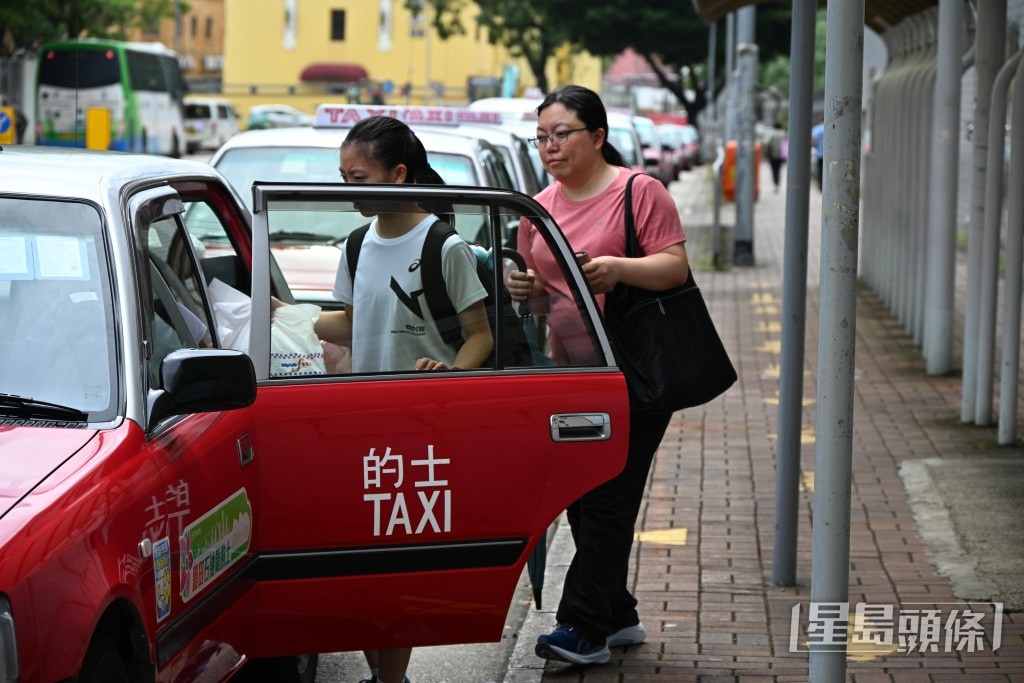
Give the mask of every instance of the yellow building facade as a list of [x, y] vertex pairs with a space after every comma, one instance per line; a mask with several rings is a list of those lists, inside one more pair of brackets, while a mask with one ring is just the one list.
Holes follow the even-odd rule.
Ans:
[[[469, 80], [501, 79], [508, 64], [518, 66], [518, 90], [535, 86], [535, 79], [524, 61], [511, 59], [506, 49], [488, 43], [485, 29], [478, 28], [475, 19], [478, 7], [469, 2], [462, 21], [467, 33], [442, 41], [431, 27], [430, 7], [425, 8], [426, 16], [415, 17], [406, 9], [404, 0], [225, 0], [223, 92], [243, 115], [254, 104], [283, 103], [311, 113], [320, 102], [344, 102], [357, 95], [350, 81], [302, 81], [302, 73], [315, 64], [360, 66], [367, 78], [357, 83], [360, 100], [368, 103], [378, 86], [387, 103], [465, 104], [469, 99]], [[599, 90], [601, 80], [601, 61], [585, 53], [567, 58], [562, 53], [551, 56], [546, 70], [550, 88], [571, 81]], [[338, 78], [355, 78], [359, 70], [338, 68], [343, 73]]]

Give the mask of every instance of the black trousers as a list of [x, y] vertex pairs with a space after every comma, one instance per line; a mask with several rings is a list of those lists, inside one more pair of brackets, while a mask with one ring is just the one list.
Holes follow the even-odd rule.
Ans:
[[783, 163], [783, 158], [769, 158], [769, 162], [774, 186], [777, 190], [781, 182], [780, 181], [781, 170]]
[[610, 634], [624, 627], [638, 624], [637, 601], [627, 588], [628, 568], [637, 517], [642, 500], [651, 463], [672, 415], [650, 415], [631, 413], [629, 449], [625, 468], [619, 475], [584, 495], [566, 510], [576, 548], [564, 582], [563, 593], [556, 616], [558, 623], [575, 626], [589, 643], [601, 643]]

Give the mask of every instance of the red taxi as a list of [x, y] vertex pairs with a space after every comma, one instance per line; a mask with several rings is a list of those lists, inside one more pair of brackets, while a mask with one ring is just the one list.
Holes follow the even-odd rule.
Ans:
[[[64, 680], [90, 682], [228, 680], [246, 665], [274, 669], [273, 680], [312, 680], [318, 652], [498, 640], [523, 564], [547, 527], [566, 505], [622, 468], [628, 433], [628, 398], [592, 297], [562, 234], [539, 205], [519, 193], [493, 189], [325, 184], [260, 185], [254, 187], [252, 219], [224, 178], [206, 164], [143, 156], [20, 147], [0, 150], [0, 678], [25, 682]], [[470, 371], [334, 374], [273, 370], [269, 297], [293, 301], [270, 251], [269, 233], [296, 212], [320, 211], [326, 219], [411, 204], [448, 207], [458, 227], [495, 246], [506, 223], [524, 216], [537, 225], [564, 276], [577, 306], [565, 324], [592, 352], [568, 366], [547, 359], [506, 362], [503, 326], [492, 330], [497, 347], [493, 366]], [[249, 301], [248, 343], [227, 349], [236, 336], [221, 293], [225, 285]], [[201, 231], [188, 223], [195, 206], [206, 207]]]

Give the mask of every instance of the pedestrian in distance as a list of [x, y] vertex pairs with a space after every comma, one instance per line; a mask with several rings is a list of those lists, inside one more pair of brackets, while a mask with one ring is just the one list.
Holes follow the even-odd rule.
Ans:
[[775, 121], [766, 138], [767, 148], [767, 157], [771, 170], [775, 193], [779, 193], [782, 166], [786, 159], [786, 135], [784, 130], [780, 121]]
[[[633, 209], [641, 256], [626, 258], [625, 191], [632, 172], [609, 141], [607, 111], [596, 92], [571, 84], [549, 94], [538, 107], [537, 136], [530, 141], [540, 152], [544, 167], [555, 181], [535, 197], [550, 212], [579, 256], [582, 269], [601, 306], [619, 282], [661, 292], [684, 283], [689, 275], [685, 239], [675, 202], [660, 181], [641, 173], [633, 183]], [[637, 611], [637, 601], [627, 588], [628, 568], [636, 521], [653, 458], [672, 415], [630, 412], [628, 459], [621, 474], [582, 496], [566, 510], [576, 549], [567, 574], [553, 632], [539, 637], [534, 650], [539, 657], [584, 665], [607, 663], [611, 647], [643, 643], [647, 634]], [[578, 350], [560, 326], [560, 306], [572, 306], [572, 296], [558, 289], [568, 287], [555, 262], [543, 258], [544, 239], [528, 220], [519, 227], [519, 248], [528, 266], [527, 272], [512, 272], [507, 286], [514, 300], [547, 299], [552, 354], [558, 362], [571, 362]]]
[[[351, 345], [352, 372], [382, 372], [406, 370], [437, 370], [478, 367], [491, 353], [493, 340], [484, 305], [486, 292], [477, 275], [476, 258], [467, 243], [453, 233], [442, 246], [442, 269], [448, 294], [461, 324], [464, 341], [457, 350], [443, 338], [427, 307], [408, 306], [395, 290], [414, 292], [424, 289], [419, 262], [428, 230], [442, 218], [420, 207], [393, 208], [383, 204], [377, 207], [364, 206], [362, 214], [372, 218], [360, 247], [359, 265], [353, 278], [343, 249], [333, 293], [336, 299], [346, 304], [344, 310], [321, 312], [313, 328], [321, 340], [340, 345]], [[345, 183], [407, 183], [443, 185], [443, 180], [429, 164], [424, 146], [407, 125], [391, 117], [377, 116], [359, 121], [349, 132], [340, 149], [340, 174]], [[363, 651], [372, 676], [360, 683], [409, 683], [406, 673], [413, 648], [409, 647]], [[273, 307], [283, 305], [274, 299]]]
[[823, 166], [824, 144], [824, 123], [822, 122], [813, 127], [811, 133], [811, 141], [816, 173], [818, 187], [820, 191], [823, 186]]

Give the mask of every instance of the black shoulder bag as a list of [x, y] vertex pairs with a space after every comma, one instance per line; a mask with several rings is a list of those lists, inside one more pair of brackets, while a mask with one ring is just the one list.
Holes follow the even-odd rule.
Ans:
[[[618, 363], [627, 381], [631, 410], [643, 413], [663, 414], [703, 404], [720, 395], [736, 381], [737, 375], [716, 329], [691, 270], [684, 285], [665, 291], [650, 291], [620, 283], [606, 296], [605, 311], [606, 324]], [[625, 202], [626, 254], [630, 258], [638, 256], [639, 248], [632, 205], [633, 175], [627, 183]]]

